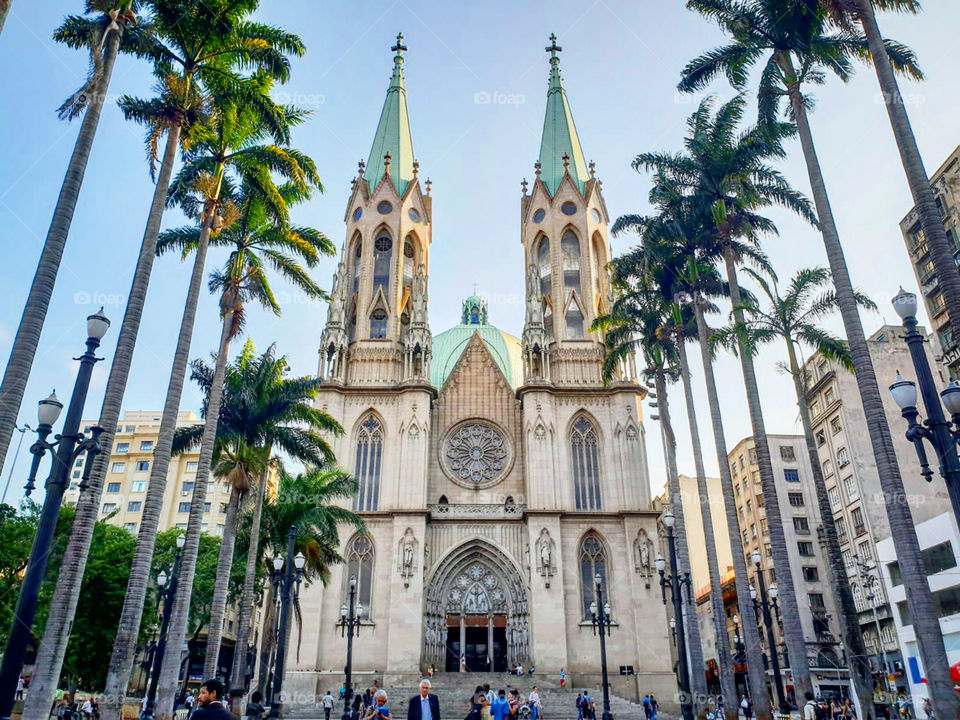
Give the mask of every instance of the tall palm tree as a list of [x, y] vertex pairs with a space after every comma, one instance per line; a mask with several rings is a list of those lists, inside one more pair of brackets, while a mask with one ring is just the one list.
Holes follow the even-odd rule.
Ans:
[[934, 265], [938, 282], [942, 289], [955, 342], [960, 341], [960, 274], [956, 270], [954, 255], [959, 249], [946, 233], [936, 204], [935, 194], [924, 166], [900, 90], [895, 68], [884, 51], [885, 43], [876, 16], [876, 9], [916, 13], [921, 8], [918, 0], [820, 0], [820, 4], [841, 27], [847, 28], [858, 22], [866, 38], [888, 116], [920, 222]]
[[[754, 354], [759, 346], [782, 340], [786, 346], [787, 362], [784, 366], [793, 379], [801, 423], [811, 467], [832, 584], [837, 596], [841, 634], [850, 657], [855, 659], [866, 657], [866, 652], [857, 611], [848, 579], [816, 445], [806, 394], [806, 381], [797, 352], [804, 346], [852, 371], [853, 367], [847, 343], [818, 326], [818, 322], [836, 311], [836, 298], [832, 288], [829, 272], [826, 268], [805, 268], [796, 272], [787, 286], [785, 294], [781, 295], [775, 281], [751, 270], [745, 270], [760, 288], [767, 301], [765, 309], [755, 302], [744, 303], [741, 309], [745, 318], [715, 335], [718, 342], [737, 345], [739, 351]], [[850, 665], [852, 680], [862, 708], [872, 707], [873, 695], [871, 671], [866, 662], [855, 662]], [[857, 293], [858, 304], [864, 309], [876, 309], [875, 305], [867, 296]]]
[[[789, 186], [781, 174], [769, 165], [769, 161], [785, 156], [779, 141], [794, 131], [791, 125], [777, 124], [740, 130], [745, 108], [744, 97], [739, 96], [713, 111], [713, 98], [705, 97], [688, 120], [688, 132], [684, 140], [684, 151], [677, 153], [643, 153], [634, 160], [634, 168], [655, 171], [655, 185], [667, 185], [669, 192], [677, 192], [699, 212], [712, 218], [714, 232], [701, 234], [705, 259], [722, 258], [734, 314], [738, 321], [742, 320], [741, 299], [737, 268], [744, 260], [756, 261], [760, 233], [776, 235], [776, 226], [759, 211], [774, 205], [786, 207], [811, 222], [816, 222], [809, 201]], [[739, 353], [765, 505], [774, 564], [781, 569], [789, 568], [790, 562], [777, 499], [777, 492], [752, 355]], [[795, 622], [783, 626], [793, 679], [800, 694], [812, 688], [802, 627]], [[780, 573], [780, 600], [785, 616], [797, 616], [799, 604], [790, 572]]]
[[[217, 239], [223, 232], [234, 244], [238, 232], [253, 222], [276, 226], [277, 230], [252, 246], [234, 246], [225, 271], [214, 274], [210, 288], [220, 292], [221, 329], [214, 375], [207, 404], [217, 409], [220, 405], [230, 341], [243, 327], [243, 302], [252, 298], [278, 311], [257, 252], [262, 252], [268, 264], [308, 293], [319, 292], [299, 266], [284, 264], [284, 251], [298, 255], [309, 264], [328, 241], [314, 231], [300, 233], [298, 228], [290, 226], [288, 202], [298, 203], [320, 184], [313, 161], [297, 150], [261, 142], [268, 134], [281, 132], [288, 141], [290, 128], [303, 120], [307, 113], [288, 106], [271, 115], [240, 101], [216, 109], [207, 132], [187, 155], [185, 166], [174, 180], [171, 192], [173, 200], [202, 220], [200, 228], [171, 230], [158, 241], [158, 252], [180, 246], [184, 255], [195, 249], [195, 263], [202, 263], [216, 227]], [[170, 641], [175, 648], [184, 641], [193, 573], [219, 413], [206, 412], [204, 428], [181, 568], [182, 583], [178, 586], [170, 621]], [[179, 669], [179, 658], [166, 657], [161, 672], [160, 712], [166, 714], [172, 707]], [[198, 294], [189, 298], [188, 307], [195, 313]], [[267, 92], [271, 83], [260, 76], [260, 90]], [[281, 176], [288, 182], [278, 188], [272, 176]]]
[[[217, 669], [212, 663], [218, 658], [242, 497], [248, 488], [253, 488], [254, 504], [260, 506], [268, 476], [267, 460], [275, 446], [291, 458], [306, 464], [319, 465], [334, 462], [333, 453], [322, 433], [342, 434], [342, 427], [326, 413], [313, 407], [311, 403], [322, 382], [316, 377], [287, 378], [288, 366], [284, 357], [277, 358], [273, 346], [260, 356], [256, 355], [252, 341], [248, 341], [237, 359], [227, 368], [214, 457], [213, 475], [228, 481], [232, 489], [226, 517], [207, 641], [207, 665], [204, 676], [214, 677]], [[256, 566], [255, 556], [248, 560], [238, 626], [238, 638], [246, 638], [242, 631], [250, 625]], [[175, 453], [197, 448], [201, 441], [204, 424], [179, 428], [174, 443]], [[200, 361], [194, 361], [192, 375], [206, 395], [210, 390], [215, 370]], [[255, 517], [249, 531], [251, 547], [258, 545], [259, 519]], [[239, 639], [235, 658], [244, 656]]]
[[[928, 685], [935, 713], [942, 717], [954, 717], [960, 709], [949, 674], [946, 651], [923, 566], [920, 548], [909, 506], [901, 501], [905, 492], [876, 377], [859, 314], [855, 296], [806, 112], [811, 100], [805, 93], [804, 83], [823, 82], [826, 70], [845, 80], [852, 74], [853, 60], [869, 50], [865, 37], [849, 30], [831, 33], [825, 14], [809, 3], [790, 0], [688, 0], [687, 6], [714, 20], [731, 38], [728, 44], [692, 60], [684, 69], [680, 89], [691, 92], [709, 83], [717, 74], [724, 73], [737, 89], [747, 86], [749, 68], [766, 56], [761, 74], [758, 101], [761, 118], [771, 123], [777, 116], [781, 98], [788, 97], [791, 118], [796, 124], [838, 303], [855, 370], [891, 532], [901, 566], [908, 568], [903, 580], [916, 590], [908, 595], [907, 601], [924, 667], [929, 668]], [[894, 68], [907, 72], [916, 68], [909, 50], [887, 39], [884, 47]]]
[[11, 6], [12, 4], [12, 0], [0, 0], [0, 33], [2, 33], [3, 27]]
[[[685, 521], [676, 454], [676, 440], [670, 414], [667, 384], [676, 380], [678, 374], [676, 366], [677, 354], [671, 329], [671, 313], [673, 308], [663, 300], [646, 267], [636, 262], [635, 254], [629, 252], [611, 262], [612, 277], [617, 293], [609, 313], [598, 317], [591, 328], [591, 332], [603, 332], [607, 349], [603, 372], [605, 382], [615, 378], [623, 362], [640, 349], [645, 363], [644, 375], [653, 382], [656, 395], [671, 506], [675, 509], [676, 549], [680, 566], [689, 570], [690, 564]], [[695, 599], [689, 594], [683, 601], [683, 613], [692, 689], [696, 701], [707, 697], [706, 675]], [[613, 226], [618, 235], [626, 224], [621, 217]], [[715, 546], [712, 537], [708, 545], [715, 557]]]
[[[6, 456], [47, 313], [94, 139], [117, 56], [120, 51], [141, 52], [141, 33], [137, 26], [137, 2], [133, 0], [84, 0], [85, 15], [69, 15], [53, 34], [53, 39], [75, 49], [86, 49], [90, 56], [90, 71], [83, 85], [62, 104], [57, 113], [61, 119], [73, 119], [82, 114], [83, 118], [56, 204], [52, 218], [0, 386], [0, 470]], [[0, 19], [0, 26], [10, 5], [6, 3]]]
[[[180, 0], [176, 2], [149, 0], [143, 4], [149, 12], [149, 43], [141, 39], [142, 52], [154, 61], [157, 95], [147, 100], [123, 96], [118, 103], [127, 118], [147, 127], [145, 141], [155, 188], [100, 415], [100, 425], [106, 429], [101, 440], [105, 448], [111, 446], [127, 382], [156, 251], [156, 244], [178, 150], [190, 150], [198, 128], [209, 114], [210, 94], [204, 88], [208, 84], [218, 88], [221, 97], [232, 89], [255, 104], [263, 101], [243, 86], [243, 68], [251, 68], [284, 82], [289, 76], [288, 54], [302, 55], [303, 44], [295, 35], [244, 19], [258, 2]], [[78, 504], [77, 516], [57, 584], [64, 590], [53, 598], [48, 622], [32, 681], [33, 689], [24, 709], [26, 720], [41, 720], [53, 702], [68, 637], [61, 631], [72, 624], [108, 463], [108, 453], [96, 459], [88, 489]], [[146, 592], [157, 520], [166, 480], [167, 462], [155, 460], [171, 442], [182, 385], [183, 370], [178, 385], [171, 391], [176, 397], [172, 413], [163, 416], [150, 486], [139, 540], [108, 681], [116, 683], [118, 675], [128, 679], [134, 660], [136, 634]], [[182, 323], [177, 356], [187, 362], [192, 323]], [[158, 174], [156, 168], [159, 143], [165, 133], [166, 139]], [[105, 701], [103, 710], [109, 718], [120, 710]], [[196, 270], [197, 294], [202, 277], [202, 267]], [[121, 693], [108, 693], [106, 698], [123, 697]]]

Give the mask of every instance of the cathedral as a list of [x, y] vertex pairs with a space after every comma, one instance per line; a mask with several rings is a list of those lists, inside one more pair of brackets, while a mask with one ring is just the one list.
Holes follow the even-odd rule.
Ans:
[[492, 326], [483, 297], [464, 298], [460, 324], [434, 335], [429, 324], [429, 275], [434, 211], [430, 180], [421, 180], [408, 115], [402, 34], [393, 48], [393, 71], [368, 161], [360, 164], [345, 211], [345, 239], [320, 344], [321, 389], [316, 404], [341, 422], [346, 434], [332, 440], [338, 460], [360, 483], [352, 508], [366, 520], [367, 533], [341, 536], [343, 564], [335, 567], [327, 585], [316, 582], [302, 589], [299, 603], [305, 627], [298, 652], [288, 660], [286, 691], [316, 693], [342, 684], [347, 644], [338, 625], [354, 576], [362, 625], [353, 645], [353, 669], [392, 686], [413, 684], [432, 664], [438, 671], [504, 671], [512, 662], [536, 667], [538, 675], [565, 672], [569, 681], [597, 687], [600, 676], [599, 642], [591, 622], [597, 577], [614, 622], [606, 647], [613, 691], [631, 699], [650, 691], [667, 700], [674, 694], [670, 631], [652, 558], [659, 551], [657, 516], [651, 505], [641, 404], [645, 392], [629, 359], [611, 382], [603, 382], [603, 338], [589, 331], [593, 320], [610, 307], [608, 215], [593, 163], [586, 163], [562, 79], [556, 39], [551, 37], [548, 87], [542, 139], [532, 185], [524, 181], [518, 210], [525, 265], [513, 269], [527, 297], [521, 339]]

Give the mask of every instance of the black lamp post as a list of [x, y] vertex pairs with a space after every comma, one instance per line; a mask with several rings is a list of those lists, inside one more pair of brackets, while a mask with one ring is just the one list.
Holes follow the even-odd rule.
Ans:
[[268, 661], [269, 672], [266, 693], [266, 701], [268, 705], [272, 705], [274, 692], [274, 676], [273, 669], [276, 657], [277, 645], [279, 638], [279, 627], [281, 604], [282, 600], [280, 589], [284, 560], [282, 555], [276, 555], [273, 559], [272, 583], [273, 587], [273, 602], [274, 608], [272, 630], [273, 641]]
[[342, 605], [340, 623], [341, 635], [347, 637], [347, 652], [345, 670], [344, 699], [344, 708], [342, 720], [350, 720], [351, 715], [352, 685], [352, 657], [353, 637], [359, 634], [363, 609], [362, 605], [356, 604], [357, 577], [352, 574], [349, 579], [349, 605]]
[[781, 675], [779, 658], [774, 633], [774, 622], [771, 612], [771, 608], [775, 611], [779, 621], [779, 610], [776, 600], [778, 591], [775, 583], [771, 583], [769, 590], [769, 600], [767, 589], [764, 582], [761, 566], [761, 556], [758, 551], [754, 551], [752, 557], [756, 570], [756, 584], [759, 588], [759, 601], [756, 597], [756, 590], [751, 586], [751, 596], [755, 609], [759, 609], [762, 614], [764, 625], [766, 629], [770, 662], [777, 699], [781, 713], [789, 715], [791, 707], [787, 704]]
[[280, 717], [282, 709], [282, 685], [284, 672], [287, 630], [289, 622], [289, 614], [292, 594], [295, 584], [298, 592], [305, 563], [305, 557], [299, 552], [294, 556], [296, 529], [291, 528], [288, 537], [285, 574], [280, 582], [282, 599], [278, 633], [277, 648], [273, 676], [271, 704], [269, 717], [275, 719]]
[[168, 628], [179, 577], [182, 549], [185, 544], [186, 535], [181, 533], [176, 537], [176, 550], [169, 583], [165, 571], [161, 570], [157, 578], [157, 583], [163, 602], [160, 631], [153, 657], [146, 701], [140, 720], [153, 720], [154, 716], [156, 697], [161, 669], [166, 648]]
[[604, 603], [603, 598], [602, 576], [597, 572], [594, 577], [596, 601], [591, 603], [590, 609], [594, 635], [599, 627], [603, 699], [603, 707], [602, 720], [613, 720], [613, 716], [610, 710], [608, 674], [606, 652], [605, 637], [610, 635], [612, 631], [611, 608], [609, 602]]
[[690, 573], [681, 574], [678, 569], [675, 540], [673, 529], [675, 517], [668, 507], [663, 516], [663, 521], [667, 530], [668, 548], [671, 570], [670, 576], [665, 575], [666, 562], [660, 554], [655, 560], [655, 566], [659, 574], [664, 606], [667, 601], [667, 587], [670, 587], [677, 633], [678, 681], [680, 694], [681, 714], [685, 720], [693, 720], [694, 715], [690, 687], [689, 671], [687, 662], [686, 641], [682, 604], [683, 600], [682, 593], [685, 587], [688, 602], [690, 598]]
[[[908, 346], [919, 384], [920, 394], [927, 412], [928, 420], [918, 422], [919, 412], [916, 406], [917, 398], [917, 385], [911, 381], [906, 380], [898, 373], [894, 382], [889, 389], [908, 424], [906, 438], [914, 444], [921, 466], [921, 473], [927, 481], [932, 481], [933, 473], [929, 466], [923, 440], [930, 441], [939, 459], [939, 472], [946, 482], [955, 516], [960, 522], [960, 457], [957, 452], [957, 444], [960, 440], [960, 385], [954, 380], [938, 395], [931, 370], [924, 351], [924, 339], [917, 329], [917, 296], [901, 289], [892, 301], [894, 308], [903, 321], [903, 325], [907, 332], [904, 339]], [[951, 415], [952, 424], [945, 419], [944, 406]]]
[[94, 355], [110, 324], [101, 310], [87, 318], [86, 350], [78, 359], [80, 363], [62, 432], [51, 442], [47, 440], [63, 407], [54, 394], [39, 402], [38, 413], [37, 441], [30, 448], [33, 459], [25, 490], [28, 497], [35, 488], [36, 476], [44, 454], [50, 452], [52, 459], [51, 471], [45, 483], [45, 497], [37, 529], [24, 576], [0, 669], [0, 719], [9, 720], [14, 705], [17, 685], [23, 668], [41, 584], [45, 574], [64, 492], [69, 484], [69, 475], [75, 459], [83, 452], [87, 453], [80, 490], [85, 490], [95, 456], [101, 452], [98, 439], [103, 429], [98, 427], [91, 428], [89, 437], [79, 431], [84, 406], [94, 365], [101, 360]]

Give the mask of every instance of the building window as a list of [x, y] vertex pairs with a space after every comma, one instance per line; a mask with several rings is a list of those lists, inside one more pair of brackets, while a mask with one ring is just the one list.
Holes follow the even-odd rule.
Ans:
[[752, 512], [752, 503], [750, 499], [749, 498], [746, 502], [746, 511], [748, 512]]
[[808, 519], [807, 517], [794, 517], [793, 520], [794, 529], [796, 533], [806, 535], [810, 534]]
[[198, 468], [198, 461], [187, 461], [185, 468], [185, 472], [196, 472]]
[[125, 454], [129, 452], [129, 443], [125, 442], [126, 443], [117, 443], [115, 447], [115, 454]]
[[757, 537], [757, 531], [756, 524], [752, 523], [750, 527], [750, 531], [752, 539]]
[[195, 481], [186, 481], [182, 483], [182, 492], [186, 493], [193, 492], [195, 485]]
[[835, 527], [839, 542], [843, 542], [847, 540], [847, 531], [845, 519], [842, 517], [836, 517], [835, 520]]
[[818, 568], [814, 566], [803, 566], [803, 572], [804, 580], [811, 583], [819, 581], [819, 577]]
[[796, 507], [804, 507], [804, 495], [800, 492], [788, 492], [788, 501], [791, 506]]
[[[934, 612], [937, 618], [943, 618], [960, 613], [960, 587], [953, 587], [946, 589], [931, 593], [934, 607]], [[901, 621], [903, 625], [913, 625], [909, 615], [906, 601], [897, 602], [898, 609], [901, 616]]]
[[136, 533], [138, 525], [134, 522], [124, 523], [124, 529], [131, 533]]
[[739, 509], [739, 514], [741, 522], [745, 521], [745, 517], [744, 508], [741, 506]]
[[356, 447], [354, 472], [359, 485], [358, 493], [354, 500], [353, 507], [354, 511], [374, 511], [378, 509], [381, 472], [383, 441], [383, 429], [376, 417], [370, 416], [361, 424], [358, 435]]
[[140, 446], [140, 452], [152, 452], [154, 445], [154, 441], [141, 441]]
[[842, 425], [839, 416], [834, 416], [830, 421], [830, 426], [832, 434], [835, 435], [839, 433], [842, 429]]
[[865, 525], [862, 510], [860, 507], [852, 509], [851, 514], [851, 519], [855, 536], [859, 536], [865, 532]]
[[768, 531], [767, 518], [760, 518], [760, 527], [762, 535], [767, 535]]
[[204, 505], [204, 513], [209, 513], [211, 510], [211, 503], [209, 502], [205, 502]]
[[137, 480], [132, 483], [131, 491], [135, 493], [145, 492], [146, 488], [146, 481], [141, 480]]
[[758, 509], [761, 508], [765, 508], [765, 500], [763, 495], [761, 494], [756, 496], [756, 506]]
[[[349, 543], [345, 554], [347, 565], [347, 578], [355, 577], [357, 581], [356, 592], [356, 602], [362, 605], [361, 619], [369, 620], [371, 616], [372, 584], [375, 556], [373, 544], [370, 538], [365, 535], [355, 535]], [[349, 604], [349, 582], [345, 588], [345, 602]]]
[[178, 513], [190, 513], [191, 503], [187, 502], [180, 502], [178, 508]]
[[565, 316], [566, 334], [566, 339], [584, 339], [584, 323], [583, 316], [578, 306], [575, 301], [571, 301]]
[[772, 558], [772, 547], [771, 543], [765, 543], [764, 546], [764, 553], [767, 558]]
[[827, 407], [835, 401], [835, 395], [833, 387], [828, 387], [824, 393], [824, 402]]
[[832, 507], [836, 508], [841, 505], [841, 500], [839, 491], [837, 487], [832, 487], [828, 489], [828, 494], [830, 501]]
[[784, 478], [786, 482], [800, 483], [799, 473], [798, 469], [794, 468], [784, 468]]
[[753, 447], [748, 450], [748, 456], [750, 464], [757, 464], [757, 456], [756, 451]]
[[738, 468], [736, 463], [733, 463], [731, 466], [732, 475], [734, 478], [738, 477]]
[[822, 468], [823, 477], [825, 478], [833, 475], [833, 469], [832, 462], [828, 459], [823, 461]]
[[796, 462], [795, 448], [791, 445], [781, 445], [780, 448], [781, 459], [785, 462]]
[[382, 339], [386, 338], [387, 332], [387, 324], [388, 314], [382, 307], [378, 307], [371, 313], [370, 320], [370, 335], [371, 339]]
[[121, 483], [117, 482], [112, 482], [107, 484], [106, 493], [119, 493], [121, 490]]
[[748, 545], [749, 541], [748, 535], [748, 531], [744, 529], [742, 532], [743, 543], [744, 545]]
[[223, 502], [222, 501], [219, 505], [219, 512], [222, 514], [226, 514], [228, 506], [228, 504]]
[[575, 290], [578, 296], [581, 292], [580, 281], [580, 245], [579, 240], [574, 232], [567, 230], [561, 238], [561, 249], [564, 291], [564, 300], [569, 299], [571, 292]]
[[814, 555], [813, 550], [813, 546], [811, 542], [807, 541], [801, 541], [797, 543], [799, 555], [805, 557], [811, 557]]
[[817, 447], [822, 447], [825, 443], [825, 435], [823, 430], [818, 430], [815, 434], [815, 441]]
[[815, 401], [810, 404], [809, 408], [811, 417], [816, 418], [820, 413], [820, 407], [819, 402]]
[[848, 501], [853, 500], [859, 497], [858, 487], [853, 475], [850, 475], [843, 480], [843, 485]]
[[861, 542], [858, 546], [858, 554], [860, 558], [865, 564], [869, 565], [873, 559], [873, 554], [871, 541], [868, 539]]
[[841, 468], [849, 464], [849, 458], [847, 450], [844, 446], [838, 449], [836, 455], [837, 462], [837, 466]]
[[602, 508], [600, 489], [598, 441], [596, 430], [586, 418], [581, 416], [576, 420], [571, 431], [570, 442], [572, 453], [573, 473], [575, 497], [575, 507], [579, 510], [598, 510]]
[[591, 620], [590, 605], [596, 600], [595, 577], [599, 574], [603, 595], [609, 603], [610, 597], [607, 591], [607, 581], [605, 548], [600, 538], [595, 533], [588, 533], [580, 543], [579, 560], [582, 607], [582, 619]]
[[129, 501], [127, 507], [127, 512], [140, 512], [142, 509], [142, 501]]
[[375, 296], [379, 288], [382, 289], [385, 296], [388, 296], [388, 288], [392, 255], [392, 240], [387, 234], [381, 234], [376, 240], [374, 244], [374, 273], [373, 292]]
[[116, 503], [104, 503], [102, 510], [102, 514], [107, 514], [113, 512], [117, 507]]
[[137, 461], [136, 468], [136, 472], [144, 472], [149, 471], [150, 465], [150, 461]]
[[825, 609], [824, 597], [822, 593], [808, 593], [808, 597], [810, 602], [810, 607], [815, 610], [820, 610]]

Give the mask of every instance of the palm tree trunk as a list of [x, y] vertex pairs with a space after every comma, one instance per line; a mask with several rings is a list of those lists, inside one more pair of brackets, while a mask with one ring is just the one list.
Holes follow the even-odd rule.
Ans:
[[[136, 655], [137, 643], [144, 604], [151, 575], [156, 535], [162, 511], [174, 433], [186, 374], [209, 241], [209, 229], [205, 228], [201, 233], [184, 308], [159, 430], [136, 546], [117, 635], [115, 639], [106, 681], [105, 699], [102, 709], [103, 720], [121, 720], [122, 700], [125, 694]], [[179, 647], [168, 644], [168, 655], [176, 654], [179, 659]]]
[[[218, 674], [220, 649], [222, 644], [223, 628], [229, 591], [241, 497], [242, 493], [234, 487], [231, 491], [218, 558], [217, 572], [211, 606], [209, 627], [207, 635], [204, 674], [204, 678], [215, 678]], [[238, 651], [240, 633], [238, 633], [237, 651]]]
[[[801, 602], [797, 596], [787, 547], [774, 475], [751, 350], [738, 338], [739, 354], [761, 483], [773, 562], [776, 570], [780, 607], [785, 618], [799, 618]], [[802, 626], [799, 622], [785, 622], [782, 630], [797, 698], [804, 698], [806, 691], [813, 691]], [[733, 249], [728, 244], [723, 254], [734, 318], [737, 326], [744, 326], [744, 317]], [[771, 647], [771, 653], [777, 650]]]
[[872, 678], [866, 662], [860, 660], [866, 653], [858, 616], [843, 559], [831, 506], [823, 475], [811, 422], [802, 373], [792, 338], [786, 337], [789, 366], [793, 379], [806, 446], [812, 470], [817, 504], [823, 533], [830, 576], [829, 580], [835, 592], [841, 633], [850, 660], [848, 664], [855, 693], [859, 700], [863, 717], [872, 716], [873, 700]]
[[[683, 505], [676, 459], [676, 441], [671, 422], [665, 374], [662, 369], [657, 369], [655, 376], [655, 381], [665, 461], [666, 461], [670, 504], [674, 509], [677, 559], [681, 567], [690, 570], [690, 565]], [[690, 667], [691, 687], [695, 701], [699, 706], [707, 696], [706, 678], [699, 624], [694, 594], [692, 591], [682, 604], [683, 616], [686, 633], [687, 655]]]
[[[676, 340], [681, 369], [681, 378], [685, 399], [699, 493], [699, 506], [702, 520], [710, 581], [710, 599], [714, 628], [718, 670], [724, 702], [725, 713], [730, 720], [735, 720], [738, 714], [737, 694], [730, 651], [722, 589], [722, 574], [720, 569], [710, 501], [710, 493], [706, 477], [696, 412], [690, 379], [690, 373], [684, 338], [680, 337]], [[754, 699], [758, 718], [763, 712], [763, 703]], [[762, 680], [751, 677], [751, 685]], [[751, 666], [758, 671], [763, 665]], [[753, 693], [756, 699], [761, 696]], [[734, 536], [739, 537], [738, 531]]]
[[276, 595], [274, 585], [270, 582], [266, 588], [265, 598], [262, 606], [263, 608], [262, 627], [260, 639], [258, 675], [256, 685], [257, 689], [266, 694], [275, 643], [274, 630], [277, 621], [276, 612]]
[[[241, 598], [237, 629], [237, 640], [230, 682], [231, 691], [235, 692], [244, 687], [247, 667], [247, 652], [250, 639], [250, 628], [254, 610], [253, 606], [256, 575], [256, 570], [259, 563], [260, 528], [268, 474], [269, 470], [265, 469], [261, 476], [260, 483], [256, 490], [257, 494], [252, 518], [244, 582]], [[235, 707], [236, 711], [242, 716], [244, 707]]]
[[[109, 464], [110, 452], [106, 451], [96, 458], [87, 490], [80, 497], [70, 539], [65, 552], [57, 583], [58, 591], [52, 598], [48, 618], [23, 712], [24, 720], [45, 720], [53, 703], [70, 633], [65, 631], [72, 626], [94, 527], [99, 511], [104, 479]], [[180, 128], [176, 126], [169, 130], [163, 157], [113, 360], [98, 424], [105, 429], [100, 439], [101, 447], [111, 448], [129, 375], [155, 256], [157, 239], [166, 202], [168, 188], [179, 145]], [[128, 626], [121, 621], [118, 630], [118, 639]], [[139, 618], [131, 627], [139, 629]], [[138, 633], [133, 629], [134, 643]]]
[[51, 222], [0, 386], [0, 471], [7, 453], [45, 320], [87, 165], [119, 47], [120, 33], [111, 31], [103, 57], [102, 74], [89, 101], [63, 182]]
[[12, 4], [12, 0], [0, 0], [0, 34], [2, 34], [3, 27], [11, 6]]
[[780, 66], [788, 78], [787, 89], [802, 148], [847, 339], [871, 441], [892, 538], [906, 587], [911, 588], [906, 601], [917, 639], [920, 654], [927, 676], [928, 690], [937, 718], [957, 717], [960, 709], [950, 676], [947, 658], [938, 618], [935, 613], [913, 520], [910, 512], [875, 373], [859, 316], [858, 307], [833, 215], [801, 92], [790, 60], [787, 56]]
[[954, 256], [960, 248], [955, 247], [948, 237], [935, 202], [935, 196], [923, 163], [890, 59], [885, 51], [872, 0], [857, 0], [859, 18], [866, 36], [890, 122], [910, 189], [935, 268], [937, 279], [945, 300], [954, 342], [960, 342], [960, 278]]
[[760, 639], [757, 625], [750, 619], [756, 617], [749, 603], [750, 592], [742, 546], [732, 479], [727, 456], [727, 447], [725, 439], [709, 341], [710, 335], [703, 314], [703, 307], [698, 297], [693, 302], [698, 332], [698, 336], [710, 410], [714, 440], [722, 488], [735, 580], [745, 650], [752, 698], [758, 719], [770, 717], [771, 706], [764, 676]]
[[[171, 612], [168, 640], [168, 647], [175, 650], [165, 656], [161, 669], [156, 716], [157, 720], [171, 720], [175, 696], [177, 691], [180, 663], [179, 653], [175, 651], [182, 646], [186, 637], [193, 583], [195, 574], [207, 486], [218, 424], [220, 407], [232, 328], [233, 311], [229, 311], [222, 317], [222, 327], [213, 379], [208, 396], [197, 471], [181, 565], [181, 573]], [[212, 211], [209, 215], [209, 223], [214, 216]]]

